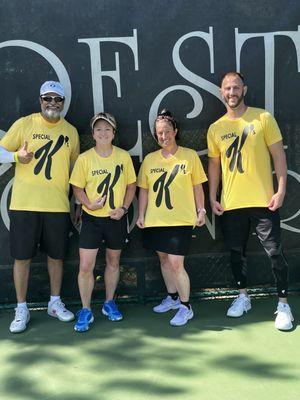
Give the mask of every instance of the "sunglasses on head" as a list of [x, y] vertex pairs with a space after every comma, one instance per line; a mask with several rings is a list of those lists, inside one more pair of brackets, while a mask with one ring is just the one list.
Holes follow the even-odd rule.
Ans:
[[64, 101], [64, 97], [59, 96], [55, 96], [45, 95], [46, 96], [41, 96], [41, 99], [44, 101], [49, 103], [53, 101], [53, 99], [55, 103], [62, 103]]
[[99, 113], [99, 116], [100, 118], [103, 117], [108, 120], [114, 124], [115, 124], [115, 122], [110, 116], [105, 113]]

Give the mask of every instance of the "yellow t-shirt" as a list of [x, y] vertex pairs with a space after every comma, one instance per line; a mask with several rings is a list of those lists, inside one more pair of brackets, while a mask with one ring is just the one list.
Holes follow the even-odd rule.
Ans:
[[69, 212], [70, 207], [68, 198], [70, 166], [74, 163], [79, 153], [79, 137], [76, 129], [64, 119], [62, 118], [56, 123], [49, 123], [42, 117], [40, 113], [35, 113], [28, 116], [21, 118], [14, 123], [0, 142], [1, 145], [9, 151], [16, 151], [24, 144], [24, 140], [28, 142], [28, 151], [34, 151], [34, 156], [29, 164], [25, 164], [17, 163], [15, 167], [15, 176], [13, 185], [11, 202], [10, 207], [11, 210], [20, 210], [46, 212]]
[[250, 207], [266, 207], [274, 193], [270, 155], [268, 148], [271, 145], [282, 140], [281, 134], [277, 124], [272, 115], [265, 110], [256, 108], [248, 107], [243, 116], [235, 120], [228, 120], [226, 114], [210, 126], [207, 137], [208, 141], [208, 157], [221, 157], [222, 179], [222, 184], [221, 205], [226, 210]]
[[136, 176], [131, 158], [128, 152], [113, 145], [112, 154], [108, 157], [100, 157], [93, 148], [83, 153], [78, 157], [71, 175], [70, 182], [71, 184], [80, 188], [85, 189], [86, 194], [90, 201], [92, 201], [106, 194], [106, 200], [103, 208], [94, 211], [90, 210], [83, 206], [83, 209], [89, 214], [100, 217], [108, 217], [111, 210], [122, 206], [126, 190], [127, 185], [136, 182]]
[[201, 162], [196, 152], [191, 149], [179, 146], [175, 154], [171, 157], [167, 159], [162, 156], [161, 150], [148, 154], [142, 163], [138, 178], [138, 186], [148, 190], [148, 202], [145, 217], [145, 227], [173, 226], [194, 226], [197, 218], [193, 190], [193, 186], [200, 184], [207, 181]]

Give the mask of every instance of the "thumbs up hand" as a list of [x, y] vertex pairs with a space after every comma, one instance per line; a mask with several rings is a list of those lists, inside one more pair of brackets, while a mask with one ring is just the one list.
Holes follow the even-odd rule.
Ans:
[[25, 164], [29, 163], [32, 159], [34, 154], [33, 152], [28, 152], [28, 143], [29, 142], [25, 141], [22, 147], [18, 150], [17, 154], [19, 162]]

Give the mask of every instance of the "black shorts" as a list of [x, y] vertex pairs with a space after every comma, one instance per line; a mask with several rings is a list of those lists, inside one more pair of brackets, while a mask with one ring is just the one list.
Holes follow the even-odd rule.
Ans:
[[145, 228], [143, 231], [143, 244], [145, 248], [157, 251], [175, 255], [180, 255], [184, 256], [188, 254], [189, 249], [191, 240], [193, 226], [175, 226], [167, 227], [155, 227]]
[[83, 211], [82, 218], [82, 225], [80, 235], [79, 243], [79, 247], [85, 249], [96, 249], [102, 247], [104, 242], [105, 247], [110, 249], [117, 250], [121, 250], [125, 246], [127, 237], [127, 216], [122, 217], [120, 220], [115, 220], [108, 217], [99, 217], [93, 216]]
[[69, 213], [61, 212], [48, 212], [22, 211], [10, 210], [10, 245], [11, 255], [14, 259], [21, 260], [31, 259], [36, 255], [38, 246], [40, 246], [40, 249], [53, 259], [65, 259], [68, 248], [68, 238], [71, 224]]

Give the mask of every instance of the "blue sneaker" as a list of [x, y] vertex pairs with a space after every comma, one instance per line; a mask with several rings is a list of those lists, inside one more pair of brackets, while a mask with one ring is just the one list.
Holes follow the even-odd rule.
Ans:
[[107, 316], [110, 321], [119, 321], [123, 319], [123, 316], [119, 310], [114, 300], [112, 300], [104, 302], [102, 309], [102, 313], [106, 316]]
[[90, 325], [94, 322], [94, 317], [92, 313], [89, 309], [85, 308], [83, 308], [76, 314], [77, 320], [76, 324], [74, 326], [74, 330], [78, 332], [84, 332], [89, 330], [90, 329]]

